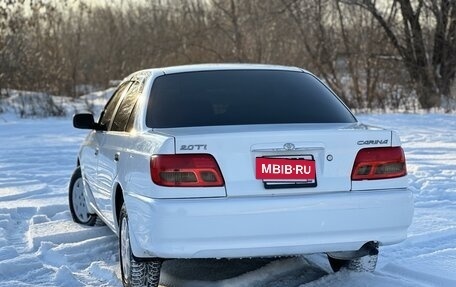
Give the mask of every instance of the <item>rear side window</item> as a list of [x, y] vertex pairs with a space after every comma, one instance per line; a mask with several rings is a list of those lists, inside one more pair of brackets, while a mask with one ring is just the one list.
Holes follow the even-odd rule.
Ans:
[[140, 82], [135, 82], [130, 88], [127, 94], [123, 99], [118, 109], [111, 127], [111, 131], [127, 131], [127, 125], [138, 97], [140, 94]]
[[158, 77], [154, 82], [149, 99], [146, 122], [148, 127], [157, 128], [185, 127], [192, 126], [236, 125], [263, 124], [300, 123], [350, 123], [355, 122], [355, 118], [336, 96], [313, 76], [307, 73], [284, 71], [258, 70], [232, 70], [228, 71], [212, 71], [171, 74]]
[[111, 98], [106, 105], [100, 117], [99, 124], [107, 129], [109, 128], [112, 121], [113, 116], [117, 106], [123, 95], [128, 88], [130, 84], [131, 83], [123, 83], [118, 89]]

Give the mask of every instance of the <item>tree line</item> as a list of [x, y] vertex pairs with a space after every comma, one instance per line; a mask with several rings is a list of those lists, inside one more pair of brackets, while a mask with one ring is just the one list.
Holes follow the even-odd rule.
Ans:
[[359, 110], [382, 109], [454, 108], [456, 98], [454, 84], [456, 68], [456, 0], [390, 0], [386, 1], [364, 0], [201, 0], [99, 1], [95, 6], [92, 2], [81, 0], [0, 0], [0, 88], [4, 97], [9, 89], [29, 90], [76, 98], [91, 89], [108, 87], [111, 80], [118, 80], [134, 71], [146, 68], [195, 63], [240, 62], [290, 65], [304, 67], [321, 78], [351, 107]]

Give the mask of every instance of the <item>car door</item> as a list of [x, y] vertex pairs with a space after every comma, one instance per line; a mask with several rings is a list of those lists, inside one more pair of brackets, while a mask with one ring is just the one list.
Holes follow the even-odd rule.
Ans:
[[97, 171], [98, 160], [98, 156], [100, 137], [100, 133], [98, 131], [92, 130], [82, 146], [79, 157], [81, 167], [84, 178], [84, 182], [87, 192], [94, 194], [98, 188]]
[[129, 135], [127, 131], [129, 119], [139, 94], [138, 90], [140, 82], [133, 82], [128, 91], [122, 98], [112, 118], [111, 124], [104, 136], [104, 140], [100, 148], [98, 167], [98, 181], [99, 185], [97, 203], [100, 210], [104, 216], [110, 223], [114, 224], [114, 219], [112, 194], [115, 189], [116, 178], [118, 174], [119, 166], [121, 166], [125, 155], [125, 150], [129, 143]]
[[99, 124], [102, 128], [100, 130], [93, 132], [92, 139], [93, 152], [94, 156], [92, 164], [96, 164], [95, 168], [90, 170], [90, 177], [94, 178], [94, 183], [91, 189], [96, 205], [99, 211], [106, 217], [106, 213], [102, 211], [105, 209], [106, 201], [106, 197], [103, 186], [107, 184], [104, 176], [100, 176], [100, 163], [103, 165], [107, 164], [106, 160], [103, 157], [103, 146], [112, 124], [116, 110], [130, 85], [130, 82], [122, 83], [108, 102], [100, 115]]

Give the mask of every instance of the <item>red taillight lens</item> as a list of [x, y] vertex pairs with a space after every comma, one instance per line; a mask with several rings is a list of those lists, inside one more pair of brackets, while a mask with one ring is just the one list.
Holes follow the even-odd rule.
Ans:
[[366, 180], [383, 179], [401, 177], [407, 175], [405, 157], [403, 149], [400, 147], [385, 147], [383, 148], [368, 148], [360, 150], [357, 155], [354, 164], [351, 178], [354, 180]]
[[222, 186], [224, 185], [224, 181], [216, 161], [211, 155], [205, 154], [184, 154], [182, 155], [154, 155], [151, 159], [150, 166], [152, 179], [155, 184], [163, 186], [186, 187], [211, 187]]

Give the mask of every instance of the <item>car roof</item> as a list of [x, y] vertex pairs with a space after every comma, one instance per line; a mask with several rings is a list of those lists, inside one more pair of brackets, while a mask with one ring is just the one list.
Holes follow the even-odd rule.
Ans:
[[215, 63], [211, 64], [196, 64], [190, 65], [172, 66], [160, 68], [154, 68], [141, 70], [131, 74], [126, 78], [131, 78], [132, 76], [145, 75], [153, 73], [170, 74], [190, 72], [210, 71], [221, 70], [279, 70], [283, 71], [304, 72], [310, 73], [303, 69], [297, 67], [277, 65], [257, 64], [231, 63]]
[[258, 64], [236, 63], [210, 63], [206, 64], [198, 64], [188, 65], [172, 66], [159, 68], [155, 68], [145, 69], [132, 73], [122, 80], [122, 82], [131, 80], [136, 79], [136, 80], [145, 78], [152, 74], [171, 74], [191, 72], [211, 71], [232, 70], [262, 70], [279, 71], [302, 72], [311, 74], [310, 72], [299, 67], [278, 65]]
[[227, 63], [223, 63], [221, 64], [202, 64], [188, 65], [167, 67], [159, 69], [166, 74], [170, 74], [188, 72], [208, 71], [221, 70], [280, 70], [289, 71], [302, 72], [303, 70], [299, 68], [295, 67], [276, 65], [254, 64]]

